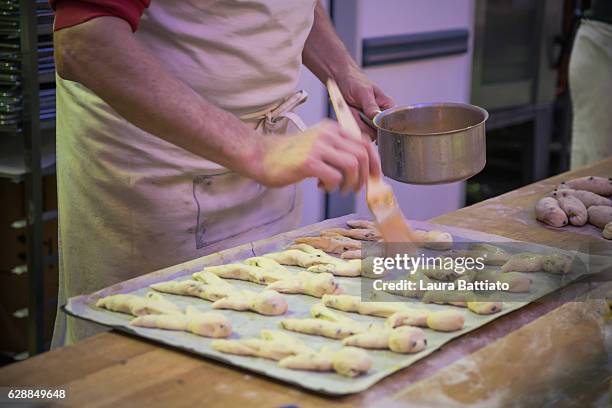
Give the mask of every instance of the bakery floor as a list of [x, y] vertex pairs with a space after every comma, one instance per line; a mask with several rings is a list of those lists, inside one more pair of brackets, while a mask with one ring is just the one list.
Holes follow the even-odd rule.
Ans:
[[[327, 397], [222, 364], [201, 358], [118, 332], [103, 333], [68, 347], [58, 349], [0, 369], [0, 386], [38, 386], [67, 388], [68, 398], [61, 403], [72, 406], [223, 407], [279, 407], [289, 405], [304, 407], [346, 406], [381, 407], [428, 406], [441, 407], [468, 406], [491, 407], [502, 406], [607, 407], [612, 405], [612, 319], [602, 299], [604, 293], [612, 289], [612, 269], [588, 280], [573, 284], [451, 342], [421, 361], [388, 377], [364, 392], [343, 397]], [[599, 230], [591, 226], [554, 229], [535, 222], [533, 207], [536, 201], [563, 180], [586, 175], [612, 176], [611, 158], [586, 167], [546, 179], [502, 195], [430, 220], [435, 223], [467, 228], [561, 248], [575, 248], [576, 243], [601, 245], [612, 250], [612, 242], [603, 239]]]

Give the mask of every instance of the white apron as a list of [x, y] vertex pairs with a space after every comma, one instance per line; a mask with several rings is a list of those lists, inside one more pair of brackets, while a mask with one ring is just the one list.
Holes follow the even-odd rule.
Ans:
[[[293, 229], [299, 224], [301, 201], [296, 186], [270, 189], [145, 132], [130, 124], [84, 86], [57, 78], [57, 163], [59, 218], [60, 268], [59, 306], [64, 304], [67, 298], [88, 293], [130, 278], [227, 248]], [[209, 101], [233, 113], [257, 130], [259, 137], [287, 132], [290, 124], [303, 125], [291, 110], [307, 98], [304, 92], [294, 93], [301, 63], [301, 53], [313, 21], [315, 0], [203, 1], [154, 0], [142, 19], [137, 35], [177, 76]], [[70, 343], [100, 331], [101, 327], [69, 317], [58, 311], [53, 341], [54, 347]]]
[[571, 159], [571, 168], [575, 169], [612, 156], [612, 118], [610, 106], [610, 98], [612, 94], [612, 25], [600, 21], [582, 20], [575, 39], [571, 55], [569, 69], [569, 82], [573, 113]]

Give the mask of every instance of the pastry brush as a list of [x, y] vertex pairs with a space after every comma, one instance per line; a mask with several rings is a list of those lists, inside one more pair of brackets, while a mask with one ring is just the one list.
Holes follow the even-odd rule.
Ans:
[[[375, 177], [370, 174], [367, 181], [366, 188], [366, 202], [375, 220], [380, 233], [384, 241], [390, 243], [415, 242], [416, 238], [413, 231], [407, 223], [400, 209], [397, 204], [392, 188], [379, 177]], [[327, 87], [331, 102], [341, 128], [355, 138], [362, 138], [361, 131], [338, 87], [334, 80], [330, 79], [327, 82]]]

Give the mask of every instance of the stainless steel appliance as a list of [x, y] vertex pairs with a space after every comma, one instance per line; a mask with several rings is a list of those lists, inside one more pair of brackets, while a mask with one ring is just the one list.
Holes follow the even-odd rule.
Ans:
[[523, 105], [551, 103], [554, 99], [557, 76], [556, 66], [560, 47], [557, 40], [560, 33], [563, 10], [563, 1], [557, 0], [476, 0], [471, 103], [489, 109], [504, 109]]

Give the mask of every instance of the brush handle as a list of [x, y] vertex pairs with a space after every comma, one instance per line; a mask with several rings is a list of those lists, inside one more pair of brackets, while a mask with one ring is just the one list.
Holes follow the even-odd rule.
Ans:
[[336, 83], [333, 79], [328, 79], [327, 83], [327, 87], [331, 102], [337, 117], [337, 119], [342, 129], [344, 130], [356, 139], [361, 140], [361, 131], [354, 117], [351, 112], [349, 107], [341, 93]]

